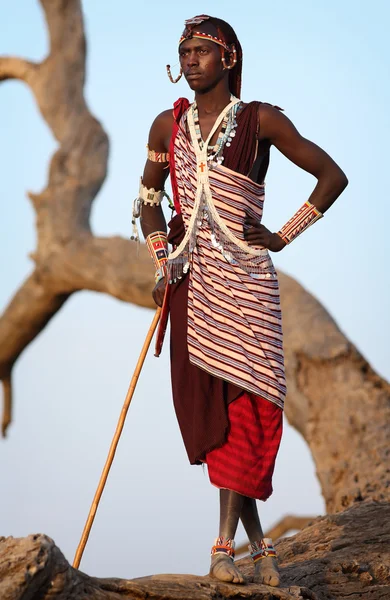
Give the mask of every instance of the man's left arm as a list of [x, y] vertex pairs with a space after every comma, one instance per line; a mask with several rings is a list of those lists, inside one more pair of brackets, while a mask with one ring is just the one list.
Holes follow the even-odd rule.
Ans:
[[312, 142], [301, 136], [291, 121], [277, 109], [266, 105], [260, 105], [260, 139], [267, 139], [292, 162], [317, 178], [317, 183], [309, 198], [278, 233], [271, 233], [265, 226], [256, 227], [253, 220], [248, 217], [247, 224], [250, 228], [246, 230], [245, 235], [247, 242], [252, 245], [263, 245], [273, 251], [279, 251], [325, 213], [346, 187], [348, 183], [346, 175], [331, 157], [322, 149]]

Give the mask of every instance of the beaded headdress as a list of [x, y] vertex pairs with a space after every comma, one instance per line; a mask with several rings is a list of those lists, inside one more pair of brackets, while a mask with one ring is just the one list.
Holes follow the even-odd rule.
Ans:
[[223, 39], [212, 35], [194, 30], [194, 26], [198, 25], [211, 18], [206, 15], [200, 15], [200, 16], [189, 19], [185, 21], [185, 28], [183, 33], [179, 41], [179, 46], [187, 39], [197, 38], [202, 39], [207, 39], [223, 47], [227, 52], [231, 51], [231, 49]]
[[[222, 47], [226, 51], [230, 53], [233, 47], [235, 48], [236, 63], [229, 74], [229, 86], [231, 93], [239, 99], [241, 90], [241, 79], [243, 55], [240, 43], [234, 31], [228, 23], [220, 19], [206, 15], [199, 15], [185, 21], [185, 26], [184, 31], [179, 41], [179, 47], [185, 40], [193, 38], [207, 39]], [[196, 27], [206, 21], [210, 21], [215, 27], [217, 31], [217, 36], [197, 31]]]

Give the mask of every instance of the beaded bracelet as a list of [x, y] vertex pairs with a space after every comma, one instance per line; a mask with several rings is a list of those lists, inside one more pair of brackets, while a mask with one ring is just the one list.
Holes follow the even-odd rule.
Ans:
[[157, 284], [162, 278], [166, 277], [167, 273], [168, 248], [167, 233], [162, 231], [156, 231], [147, 236], [146, 243], [153, 261], [156, 268], [155, 281]]
[[318, 220], [324, 216], [314, 205], [307, 201], [302, 206], [282, 228], [277, 234], [288, 244], [290, 243], [304, 231]]
[[273, 545], [272, 538], [265, 538], [258, 541], [252, 542], [248, 547], [252, 558], [255, 563], [267, 557], [276, 557], [277, 555]]

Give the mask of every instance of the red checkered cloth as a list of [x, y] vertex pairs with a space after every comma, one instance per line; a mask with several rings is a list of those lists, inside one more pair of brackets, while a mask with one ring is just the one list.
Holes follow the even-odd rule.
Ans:
[[258, 396], [245, 392], [228, 405], [228, 412], [230, 425], [226, 443], [208, 453], [206, 457], [210, 481], [215, 486], [222, 489], [229, 489], [246, 496], [265, 501], [272, 493], [272, 477], [282, 434], [282, 422], [283, 411], [278, 406]]

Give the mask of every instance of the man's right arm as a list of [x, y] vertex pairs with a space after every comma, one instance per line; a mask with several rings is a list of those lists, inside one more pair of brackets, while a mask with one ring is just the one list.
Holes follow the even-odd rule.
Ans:
[[161, 259], [161, 241], [166, 247], [166, 257], [168, 245], [166, 239], [166, 223], [161, 204], [155, 204], [147, 203], [149, 190], [152, 196], [153, 191], [162, 191], [169, 172], [169, 163], [164, 155], [164, 163], [153, 159], [162, 158], [152, 153], [168, 154], [173, 124], [173, 114], [171, 109], [158, 115], [151, 127], [148, 140], [148, 148], [151, 153], [151, 157], [147, 159], [142, 178], [142, 198], [140, 202], [140, 220], [141, 228], [156, 267], [156, 285], [152, 293], [157, 306], [162, 306], [166, 282], [164, 275], [166, 267], [162, 265], [166, 259]]
[[[151, 127], [149, 134], [148, 143], [149, 149], [156, 152], [168, 153], [173, 123], [173, 119], [172, 110], [167, 110], [157, 116]], [[166, 231], [166, 224], [161, 205], [157, 206], [151, 206], [144, 203], [141, 207], [141, 228], [145, 238], [152, 233], [156, 231]], [[144, 169], [142, 180], [143, 185], [149, 189], [154, 188], [156, 191], [164, 189], [164, 185], [169, 173], [168, 162], [154, 162], [147, 159]]]

